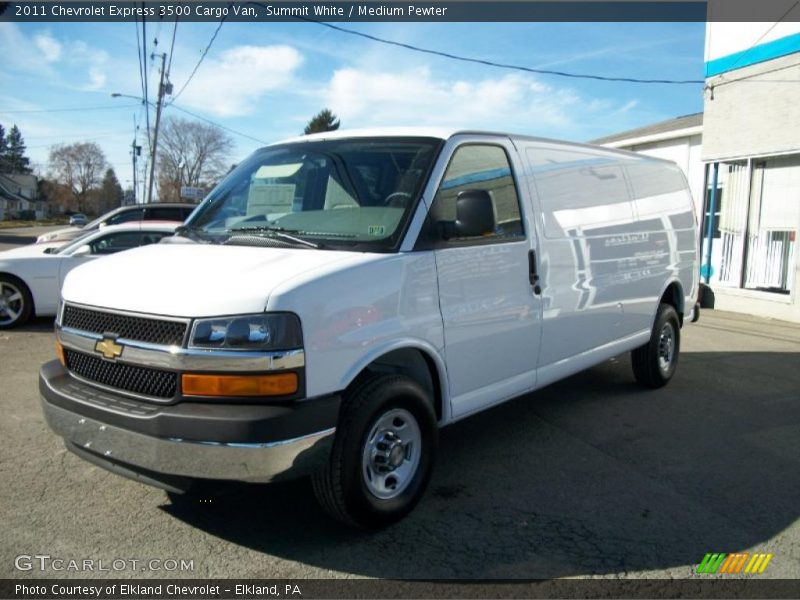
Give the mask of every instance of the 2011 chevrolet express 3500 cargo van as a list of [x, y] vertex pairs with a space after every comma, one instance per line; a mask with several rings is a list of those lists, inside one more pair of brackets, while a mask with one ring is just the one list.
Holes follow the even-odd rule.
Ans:
[[321, 505], [341, 521], [377, 527], [402, 517], [419, 501], [432, 471], [439, 427], [570, 375], [626, 351], [632, 351], [634, 376], [647, 387], [664, 386], [676, 371], [681, 326], [694, 309], [698, 285], [698, 254], [694, 210], [684, 177], [673, 163], [606, 149], [506, 134], [433, 130], [370, 130], [313, 135], [265, 147], [241, 163], [202, 203], [170, 242], [118, 254], [77, 268], [66, 278], [56, 325], [59, 359], [42, 366], [40, 384], [44, 412], [50, 425], [79, 456], [118, 473], [177, 492], [199, 479], [265, 481], [310, 474]]

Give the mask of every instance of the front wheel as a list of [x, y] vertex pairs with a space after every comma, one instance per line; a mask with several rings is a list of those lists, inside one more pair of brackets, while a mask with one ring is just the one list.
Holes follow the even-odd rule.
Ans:
[[431, 401], [424, 389], [412, 379], [395, 375], [373, 375], [360, 382], [345, 397], [329, 464], [312, 477], [313, 489], [320, 504], [331, 516], [348, 525], [364, 528], [377, 528], [396, 522], [411, 511], [423, 495], [432, 471], [438, 438], [437, 424]]
[[33, 300], [30, 292], [27, 286], [17, 278], [4, 275], [0, 277], [0, 329], [9, 329], [24, 324], [29, 318], [33, 311]]
[[673, 376], [677, 368], [680, 346], [680, 321], [674, 306], [660, 303], [649, 342], [631, 352], [634, 376], [641, 385], [651, 388], [659, 388], [665, 386]]

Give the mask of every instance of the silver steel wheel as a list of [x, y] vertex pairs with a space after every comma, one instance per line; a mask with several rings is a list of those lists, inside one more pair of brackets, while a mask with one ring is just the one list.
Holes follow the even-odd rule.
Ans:
[[24, 309], [24, 298], [21, 290], [15, 285], [6, 281], [0, 282], [0, 325], [10, 325], [19, 319]]
[[383, 500], [395, 498], [405, 490], [416, 474], [419, 465], [422, 448], [421, 431], [416, 419], [409, 411], [402, 409], [392, 409], [379, 417], [368, 434], [362, 453], [362, 476], [367, 488], [372, 495]]
[[659, 368], [662, 374], [668, 374], [672, 366], [675, 352], [675, 331], [671, 323], [665, 323], [660, 333], [658, 348], [658, 360]]

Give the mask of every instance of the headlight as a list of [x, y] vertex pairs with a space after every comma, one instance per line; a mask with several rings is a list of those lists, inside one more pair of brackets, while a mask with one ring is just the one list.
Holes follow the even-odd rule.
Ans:
[[205, 349], [223, 349], [251, 351], [284, 350], [302, 348], [302, 334], [299, 319], [296, 315], [289, 313], [268, 313], [251, 315], [198, 319], [194, 323], [189, 347]]

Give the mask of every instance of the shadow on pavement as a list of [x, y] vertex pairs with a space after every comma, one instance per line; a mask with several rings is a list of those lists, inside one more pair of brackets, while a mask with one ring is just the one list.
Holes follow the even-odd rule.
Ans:
[[21, 245], [31, 244], [36, 242], [37, 236], [23, 236], [19, 235], [7, 234], [0, 233], [0, 244]]
[[800, 371], [795, 353], [683, 353], [678, 375], [667, 388], [649, 392], [633, 384], [628, 357], [620, 358], [456, 424], [443, 430], [436, 470], [427, 494], [410, 517], [383, 532], [350, 532], [327, 519], [316, 506], [308, 481], [260, 486], [225, 486], [211, 503], [186, 508], [167, 504], [162, 508], [176, 518], [226, 540], [276, 556], [358, 576], [393, 578], [546, 578], [674, 568], [675, 577], [688, 577], [706, 552], [728, 552], [758, 547], [796, 521], [800, 513], [800, 453], [796, 452], [800, 429]]
[[28, 322], [23, 325], [16, 327], [10, 331], [34, 332], [53, 331], [54, 327], [54, 317], [50, 316], [48, 317], [37, 317], [31, 318]]

